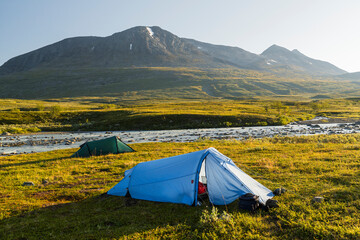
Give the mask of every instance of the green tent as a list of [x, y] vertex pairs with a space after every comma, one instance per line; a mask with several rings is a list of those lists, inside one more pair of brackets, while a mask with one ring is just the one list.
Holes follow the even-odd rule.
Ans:
[[87, 142], [81, 145], [79, 150], [71, 156], [74, 157], [83, 157], [96, 156], [110, 154], [110, 153], [115, 154], [127, 152], [133, 152], [134, 150], [130, 147], [121, 141], [118, 137], [114, 136], [112, 137], [100, 140], [93, 141]]

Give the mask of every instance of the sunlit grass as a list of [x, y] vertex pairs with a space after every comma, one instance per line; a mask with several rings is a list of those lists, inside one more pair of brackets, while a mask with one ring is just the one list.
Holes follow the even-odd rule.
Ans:
[[[200, 141], [189, 143], [153, 143], [131, 144], [137, 152], [86, 158], [68, 158], [77, 149], [4, 157], [0, 157], [0, 210], [1, 214], [0, 231], [0, 239], [38, 238], [73, 239], [164, 238], [176, 238], [189, 239], [208, 238], [231, 239], [235, 238], [250, 239], [358, 239], [360, 235], [360, 151], [360, 134], [346, 135], [299, 137], [281, 137], [242, 141]], [[218, 208], [219, 215], [226, 209], [231, 215], [230, 220], [220, 220], [209, 222], [207, 214], [211, 213], [211, 206], [192, 207], [176, 204], [140, 201], [134, 206], [126, 207], [123, 197], [107, 197], [101, 195], [121, 180], [124, 172], [138, 163], [208, 148], [214, 147], [234, 160], [239, 167], [270, 189], [274, 189], [283, 186], [289, 191], [280, 197], [274, 197], [281, 203], [279, 208], [253, 214], [237, 210], [236, 202], [228, 206]], [[318, 204], [311, 204], [311, 199], [315, 196], [325, 197], [325, 202]], [[32, 181], [36, 185], [28, 187], [21, 186], [24, 181]]]
[[155, 102], [151, 101], [146, 102], [140, 101], [126, 104], [116, 97], [111, 98], [107, 97], [101, 98], [93, 97], [91, 98], [62, 99], [42, 100], [44, 101], [0, 99], [0, 134], [4, 132], [17, 133], [36, 132], [38, 128], [43, 131], [109, 130], [140, 130], [221, 127], [255, 126], [272, 125], [282, 125], [294, 121], [311, 119], [316, 116], [325, 116], [335, 118], [351, 118], [359, 120], [360, 116], [360, 104], [358, 99], [347, 100], [343, 99], [330, 99], [318, 101], [292, 101], [260, 100], [225, 100], [221, 99], [215, 100], [174, 100], [166, 102], [162, 101]]

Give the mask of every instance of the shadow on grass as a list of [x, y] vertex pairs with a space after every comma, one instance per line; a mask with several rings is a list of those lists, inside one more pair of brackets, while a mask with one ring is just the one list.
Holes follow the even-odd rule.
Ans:
[[0, 221], [0, 239], [86, 239], [117, 238], [126, 235], [130, 235], [134, 233], [139, 233], [160, 227], [173, 226], [186, 223], [189, 227], [196, 225], [204, 207], [194, 207], [178, 204], [164, 203], [160, 203], [138, 200], [136, 204], [131, 206], [126, 206], [124, 197], [117, 197], [104, 194], [102, 195], [76, 202], [46, 207]]
[[50, 162], [57, 161], [70, 158], [71, 157], [61, 157], [63, 158], [58, 158], [48, 159], [33, 161], [29, 161], [17, 163], [13, 163], [0, 165], [0, 168], [12, 167], [17, 166], [21, 166], [33, 164], [37, 164]]

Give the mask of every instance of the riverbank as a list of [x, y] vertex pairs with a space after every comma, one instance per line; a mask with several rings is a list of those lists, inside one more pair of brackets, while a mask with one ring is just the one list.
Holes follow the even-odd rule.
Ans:
[[245, 140], [251, 138], [263, 138], [279, 136], [302, 136], [323, 134], [324, 135], [360, 133], [360, 122], [352, 123], [324, 123], [318, 124], [318, 121], [326, 120], [322, 118], [309, 121], [305, 125], [297, 123], [293, 123], [285, 126], [267, 126], [249, 127], [227, 128], [212, 128], [192, 129], [172, 130], [138, 131], [105, 131], [83, 132], [75, 132], [47, 133], [43, 132], [40, 134], [27, 134], [4, 136], [0, 136], [0, 156], [28, 153], [41, 152], [53, 150], [72, 148], [76, 148], [86, 141], [96, 140], [114, 135], [119, 137], [126, 143], [163, 142], [192, 142], [205, 139], [214, 140], [222, 140], [226, 139]]

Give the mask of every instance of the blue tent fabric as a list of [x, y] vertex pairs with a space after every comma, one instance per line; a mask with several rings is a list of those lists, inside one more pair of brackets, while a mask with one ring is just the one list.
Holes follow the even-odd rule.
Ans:
[[255, 195], [259, 196], [259, 202], [265, 205], [266, 201], [274, 196], [271, 190], [268, 189], [245, 173], [237, 167], [231, 159], [222, 154], [217, 151], [212, 151], [212, 154], [209, 154], [206, 158], [206, 165], [207, 183], [210, 201], [216, 205], [225, 205], [230, 203], [237, 199], [238, 197], [247, 193], [252, 193]]
[[242, 195], [250, 192], [258, 195], [261, 203], [265, 204], [266, 201], [273, 196], [272, 192], [242, 171], [234, 164], [232, 160], [219, 152], [214, 148], [210, 148], [205, 150], [147, 162], [140, 163], [133, 168], [126, 171], [123, 180], [107, 192], [111, 195], [125, 196], [128, 191], [132, 198], [139, 199], [162, 202], [180, 203], [190, 205], [192, 205], [197, 202], [197, 193], [200, 169], [205, 159], [205, 168], [209, 198], [212, 203], [216, 205], [224, 205], [232, 202]]
[[125, 171], [124, 177], [120, 182], [107, 192], [108, 194], [113, 195], [121, 196], [125, 196], [128, 190], [129, 183], [130, 181], [130, 177], [132, 172], [134, 168], [132, 168], [130, 169]]

